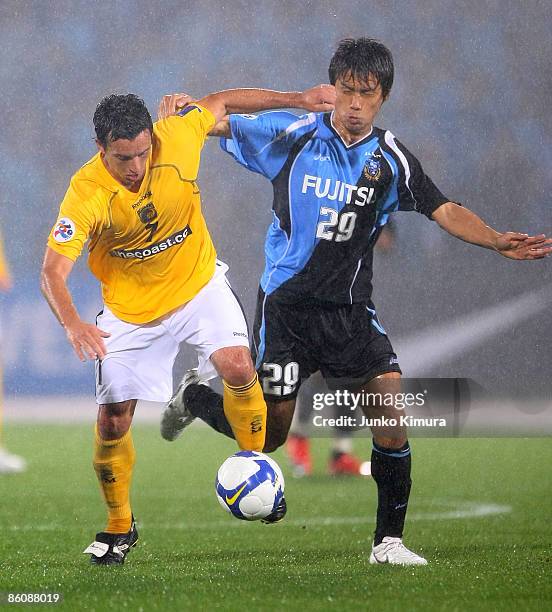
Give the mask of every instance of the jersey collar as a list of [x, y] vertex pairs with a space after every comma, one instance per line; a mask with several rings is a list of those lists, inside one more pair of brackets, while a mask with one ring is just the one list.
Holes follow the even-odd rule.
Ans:
[[351, 144], [347, 144], [343, 139], [341, 135], [335, 127], [333, 121], [334, 111], [331, 112], [324, 115], [324, 121], [326, 125], [339, 139], [342, 143], [347, 149], [351, 149], [360, 145], [364, 144], [373, 134], [374, 129], [371, 125], [370, 131], [364, 136], [359, 140]]

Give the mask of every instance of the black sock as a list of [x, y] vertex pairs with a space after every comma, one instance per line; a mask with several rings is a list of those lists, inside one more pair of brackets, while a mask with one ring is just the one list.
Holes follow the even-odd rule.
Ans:
[[374, 540], [374, 545], [380, 544], [384, 537], [388, 536], [402, 538], [403, 531], [411, 485], [411, 456], [408, 441], [399, 449], [388, 449], [380, 446], [373, 442], [373, 449], [371, 459], [371, 471], [378, 488], [378, 502], [376, 528]]
[[234, 435], [231, 427], [224, 413], [223, 406], [223, 397], [206, 385], [194, 384], [190, 384], [186, 389], [184, 393], [184, 399], [186, 406], [190, 411], [192, 415], [201, 419], [217, 431], [233, 439]]

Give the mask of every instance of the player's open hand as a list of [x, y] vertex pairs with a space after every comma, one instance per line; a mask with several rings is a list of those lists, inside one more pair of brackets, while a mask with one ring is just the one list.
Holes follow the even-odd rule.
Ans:
[[183, 93], [172, 94], [164, 95], [160, 102], [158, 109], [158, 121], [173, 115], [195, 100], [190, 95]]
[[526, 234], [511, 232], [507, 232], [498, 236], [495, 248], [502, 255], [508, 258], [519, 260], [528, 260], [541, 259], [548, 256], [552, 253], [552, 239], [548, 238], [543, 234], [535, 236], [529, 236]]
[[301, 93], [302, 101], [301, 107], [314, 112], [326, 112], [334, 109], [336, 97], [335, 87], [333, 85], [325, 84], [318, 85]]
[[92, 360], [97, 358], [102, 359], [105, 357], [107, 351], [103, 339], [109, 337], [109, 333], [99, 329], [96, 325], [87, 323], [81, 320], [80, 320], [65, 326], [66, 332], [68, 339], [79, 359], [84, 362], [88, 358]]

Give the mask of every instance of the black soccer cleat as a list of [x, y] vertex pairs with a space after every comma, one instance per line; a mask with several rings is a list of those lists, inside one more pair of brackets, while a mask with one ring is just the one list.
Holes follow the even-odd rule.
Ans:
[[133, 515], [130, 529], [127, 533], [117, 534], [102, 532], [97, 533], [95, 541], [87, 547], [84, 553], [91, 555], [90, 562], [97, 565], [122, 565], [130, 549], [135, 546], [138, 540], [138, 534], [135, 520]]
[[283, 520], [286, 514], [287, 510], [287, 506], [286, 501], [283, 495], [280, 502], [276, 508], [273, 512], [263, 519], [261, 519], [261, 523], [270, 524], [277, 523]]
[[191, 424], [196, 418], [187, 407], [184, 397], [184, 393], [189, 386], [193, 384], [198, 384], [208, 386], [207, 382], [200, 379], [197, 367], [186, 371], [176, 391], [167, 404], [162, 416], [160, 427], [161, 436], [168, 441], [173, 441], [182, 434], [183, 430]]

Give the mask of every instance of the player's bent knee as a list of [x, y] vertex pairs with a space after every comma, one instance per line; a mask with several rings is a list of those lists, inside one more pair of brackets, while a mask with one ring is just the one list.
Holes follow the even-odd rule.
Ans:
[[255, 371], [249, 350], [245, 347], [230, 347], [216, 352], [211, 358], [219, 374], [228, 385], [235, 387], [246, 385], [251, 382], [255, 375]]
[[227, 384], [233, 387], [241, 387], [246, 385], [252, 381], [255, 375], [255, 371], [249, 369], [245, 367], [233, 367], [223, 379]]
[[104, 440], [115, 440], [120, 438], [126, 434], [130, 428], [130, 421], [127, 423], [119, 421], [99, 420], [98, 423], [98, 430], [100, 437]]
[[98, 432], [101, 438], [105, 440], [115, 440], [125, 435], [130, 428], [136, 402], [135, 400], [111, 404], [99, 405], [97, 424], [98, 424]]

